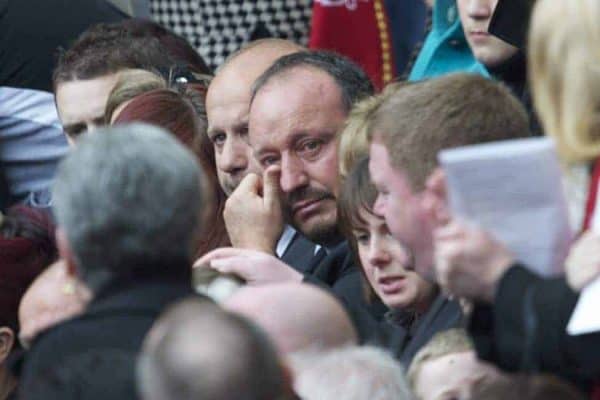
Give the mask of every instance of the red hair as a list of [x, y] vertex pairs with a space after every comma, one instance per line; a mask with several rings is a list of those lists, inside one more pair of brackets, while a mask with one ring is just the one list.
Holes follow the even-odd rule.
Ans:
[[199, 256], [218, 247], [230, 245], [223, 218], [223, 211], [226, 197], [218, 181], [213, 147], [206, 134], [207, 124], [204, 114], [203, 86], [187, 85], [187, 89], [180, 91], [169, 89], [157, 89], [142, 94], [132, 99], [114, 119], [113, 124], [139, 121], [146, 122], [167, 129], [195, 154], [207, 180], [207, 189], [211, 196], [211, 206], [205, 213], [203, 237], [197, 246], [196, 255]]
[[26, 290], [38, 275], [57, 258], [57, 253], [54, 238], [54, 226], [49, 216], [45, 211], [22, 206], [16, 206], [9, 209], [0, 226], [0, 326], [8, 326], [16, 332], [18, 331], [18, 307], [21, 299]]

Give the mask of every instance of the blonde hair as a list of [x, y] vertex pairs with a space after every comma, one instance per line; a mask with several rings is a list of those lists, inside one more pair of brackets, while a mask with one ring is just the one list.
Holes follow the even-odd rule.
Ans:
[[417, 377], [423, 365], [427, 362], [452, 354], [472, 351], [474, 347], [465, 330], [455, 328], [437, 333], [415, 356], [411, 363], [407, 375], [407, 379], [410, 387], [415, 393]]
[[132, 99], [144, 93], [157, 89], [166, 89], [168, 85], [166, 80], [157, 73], [141, 69], [129, 69], [119, 73], [117, 82], [109, 95], [105, 109], [105, 122], [109, 125], [114, 112], [119, 106]]
[[368, 132], [374, 116], [376, 112], [384, 101], [401, 88], [407, 85], [407, 83], [399, 82], [388, 84], [381, 93], [377, 95], [368, 97], [356, 103], [351, 110], [343, 128], [340, 134], [338, 149], [339, 161], [339, 173], [342, 180], [347, 176], [357, 162], [369, 154], [369, 143]]
[[297, 393], [302, 399], [313, 400], [335, 400], [339, 399], [350, 400], [413, 400], [413, 396], [407, 386], [402, 366], [385, 350], [370, 346], [349, 346], [330, 350], [326, 352], [310, 350], [292, 354], [289, 358], [289, 362], [295, 376], [294, 387]]
[[535, 107], [547, 134], [555, 139], [560, 157], [567, 163], [588, 162], [597, 158], [600, 154], [600, 67], [597, 62], [600, 58], [600, 26], [598, 22], [600, 15], [600, 2], [596, 0], [539, 0], [535, 6], [531, 24], [529, 39], [529, 69]]

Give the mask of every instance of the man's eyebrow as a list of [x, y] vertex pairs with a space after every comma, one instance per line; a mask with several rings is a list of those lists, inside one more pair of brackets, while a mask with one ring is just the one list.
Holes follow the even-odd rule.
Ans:
[[264, 154], [272, 152], [274, 152], [274, 150], [267, 147], [268, 148], [264, 148], [265, 147], [255, 150], [252, 152], [255, 158], [257, 158]]
[[293, 145], [298, 142], [306, 138], [311, 138], [325, 140], [325, 139], [330, 140], [336, 137], [336, 131], [326, 130], [312, 132], [308, 130], [303, 130], [295, 133], [290, 136], [288, 140], [288, 145]]
[[208, 136], [214, 135], [215, 133], [222, 132], [222, 129], [219, 128], [214, 126], [209, 126], [206, 133], [207, 133]]
[[248, 119], [244, 119], [244, 120], [238, 122], [234, 124], [233, 129], [236, 132], [238, 132], [244, 129], [248, 130]]
[[99, 116], [93, 119], [93, 122], [96, 126], [100, 126], [107, 125], [107, 120], [106, 122], [105, 116]]

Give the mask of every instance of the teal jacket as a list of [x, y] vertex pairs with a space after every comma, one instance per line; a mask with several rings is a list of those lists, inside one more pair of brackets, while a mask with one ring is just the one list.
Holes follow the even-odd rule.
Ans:
[[468, 72], [480, 74], [487, 77], [491, 76], [484, 66], [475, 59], [465, 38], [455, 0], [436, 0], [433, 11], [432, 28], [426, 39], [407, 80], [416, 81], [456, 72]]

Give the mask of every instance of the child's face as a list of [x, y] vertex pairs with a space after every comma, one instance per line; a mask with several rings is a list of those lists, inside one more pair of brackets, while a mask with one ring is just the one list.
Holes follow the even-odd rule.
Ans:
[[489, 364], [481, 362], [477, 359], [473, 351], [462, 352], [449, 354], [423, 363], [416, 378], [415, 387], [415, 393], [420, 400], [468, 400], [472, 398], [473, 389], [479, 385], [503, 378], [496, 368]]
[[409, 250], [391, 235], [384, 219], [362, 209], [359, 214], [365, 222], [364, 226], [356, 227], [353, 231], [361, 263], [370, 285], [382, 302], [392, 309], [416, 309], [424, 312], [423, 307], [427, 307], [434, 291], [434, 285], [420, 277], [414, 270], [413, 260]]

